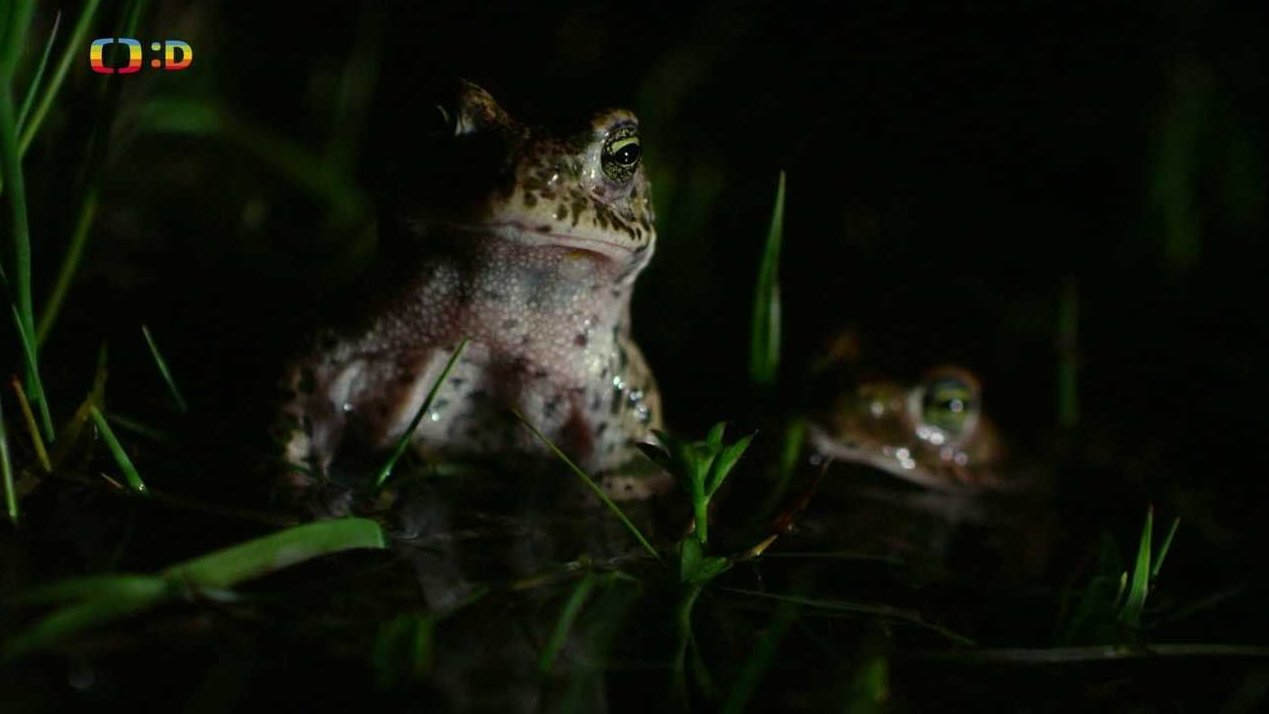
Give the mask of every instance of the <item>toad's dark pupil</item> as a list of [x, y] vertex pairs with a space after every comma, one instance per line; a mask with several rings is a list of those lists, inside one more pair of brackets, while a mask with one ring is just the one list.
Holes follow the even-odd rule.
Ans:
[[635, 164], [640, 159], [641, 151], [639, 144], [628, 144], [617, 151], [613, 158], [619, 163], [627, 166]]

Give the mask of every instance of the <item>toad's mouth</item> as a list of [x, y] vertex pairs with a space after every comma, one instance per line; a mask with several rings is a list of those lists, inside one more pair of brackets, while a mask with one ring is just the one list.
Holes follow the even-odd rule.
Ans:
[[821, 453], [835, 460], [867, 466], [930, 489], [951, 493], [961, 493], [969, 490], [968, 486], [941, 476], [917, 461], [905, 450], [892, 450], [888, 453], [886, 449], [865, 440], [843, 440], [832, 436], [818, 425], [811, 424], [808, 428], [810, 441]]
[[450, 228], [465, 232], [492, 234], [520, 244], [538, 247], [556, 247], [588, 252], [612, 260], [626, 260], [647, 250], [648, 245], [613, 239], [602, 233], [578, 232], [563, 232], [555, 225], [532, 226], [512, 221], [476, 224], [450, 224]]

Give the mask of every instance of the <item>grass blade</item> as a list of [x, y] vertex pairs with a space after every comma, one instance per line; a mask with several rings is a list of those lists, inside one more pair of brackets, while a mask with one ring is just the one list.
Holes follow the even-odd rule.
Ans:
[[108, 370], [108, 352], [107, 345], [104, 341], [99, 349], [92, 384], [88, 394], [76, 409], [70, 420], [64, 424], [50, 455], [51, 461], [55, 468], [60, 465], [78, 441], [85, 425], [92, 419], [91, 414], [92, 408], [104, 409], [104, 393]]
[[371, 659], [379, 690], [389, 690], [397, 686], [422, 679], [430, 671], [433, 657], [433, 642], [436, 619], [430, 612], [402, 614], [379, 626], [374, 642]]
[[36, 404], [40, 411], [41, 422], [47, 441], [51, 443], [55, 440], [54, 428], [38, 366], [38, 357], [32, 339], [32, 333], [27, 330], [16, 305], [12, 305], [13, 316], [23, 352], [28, 380]]
[[5, 21], [5, 25], [0, 27], [0, 76], [4, 77], [7, 84], [11, 84], [12, 75], [15, 70], [27, 35], [34, 6], [32, 0], [16, 0], [6, 4], [6, 10], [0, 17], [0, 21]]
[[100, 0], [86, 0], [82, 11], [63, 50], [50, 82], [44, 89], [29, 122], [23, 128], [19, 145], [19, 156], [24, 156], [43, 122], [74, 60], [81, 56], [89, 29], [92, 25]]
[[780, 356], [781, 326], [781, 307], [779, 285], [779, 257], [782, 240], [785, 199], [785, 175], [783, 170], [779, 176], [774, 208], [757, 280], [751, 334], [750, 375], [753, 383], [765, 387], [775, 382]]
[[597, 577], [592, 573], [586, 573], [576, 584], [564, 606], [539, 659], [538, 666], [539, 672], [543, 674], [549, 673], [559, 652], [564, 644], [568, 634], [587, 600], [597, 581]]
[[[31, 267], [30, 236], [23, 176], [16, 140], [16, 126], [11, 91], [11, 77], [4, 73], [0, 85], [0, 176], [10, 187], [9, 214], [13, 277], [15, 281], [12, 285], [15, 315], [18, 325], [18, 331], [24, 341], [29, 340], [34, 333], [33, 304], [31, 294]], [[37, 364], [29, 359], [35, 354], [29, 349], [24, 353], [28, 359], [25, 371], [28, 386], [34, 391], [34, 372]], [[8, 283], [10, 273], [3, 271], [4, 280]], [[34, 394], [38, 400], [42, 395]]]
[[778, 647], [797, 615], [797, 604], [782, 601], [776, 608], [768, 625], [762, 632], [745, 661], [722, 710], [727, 714], [744, 712], [749, 701], [757, 691], [763, 675], [772, 665]]
[[65, 606], [46, 617], [32, 627], [3, 643], [0, 656], [11, 659], [37, 649], [44, 649], [88, 628], [124, 618], [194, 591], [205, 595], [222, 591], [239, 583], [318, 557], [345, 550], [364, 548], [383, 549], [387, 542], [379, 525], [370, 519], [346, 518], [302, 525], [281, 531], [174, 565], [155, 575], [124, 575], [77, 578], [59, 582], [19, 596], [18, 600], [25, 604], [65, 602]]
[[549, 450], [571, 470], [621, 522], [645, 550], [657, 560], [662, 561], [661, 555], [657, 551], [632, 522], [628, 519], [624, 513], [593, 480], [588, 474], [578, 466], [519, 412], [513, 409], [512, 413], [540, 440], [547, 446]]
[[144, 578], [125, 576], [135, 581], [135, 586], [129, 591], [112, 591], [107, 594], [89, 598], [83, 602], [65, 607], [44, 618], [33, 627], [6, 641], [0, 651], [0, 658], [13, 659], [32, 651], [50, 647], [72, 635], [98, 625], [124, 618], [155, 606], [165, 600], [171, 590], [169, 583], [158, 577]]
[[7, 437], [7, 431], [5, 427], [2, 408], [0, 410], [0, 477], [3, 481], [3, 486], [7, 516], [14, 527], [18, 525], [20, 518], [20, 513], [16, 493], [14, 477], [10, 456]]
[[98, 192], [95, 186], [86, 192], [67, 252], [63, 257], [52, 291], [45, 303], [44, 308], [39, 318], [36, 334], [37, 345], [42, 347], [58, 316], [82, 259], [89, 232], [94, 220], [98, 203]]
[[1152, 559], [1151, 555], [1153, 520], [1153, 507], [1147, 510], [1136, 559], [1127, 593], [1127, 597], [1119, 617], [1120, 621], [1133, 626], [1138, 625], [1148, 593]]
[[1180, 521], [1180, 517], [1174, 517], [1167, 533], [1155, 557], [1151, 570], [1150, 577], [1152, 580], [1156, 578], [1169, 551], [1174, 537], [1179, 526]]
[[825, 600], [795, 595], [786, 595], [770, 592], [729, 587], [721, 587], [722, 591], [757, 599], [791, 603], [809, 609], [822, 611], [875, 616], [896, 622], [900, 622], [918, 626], [938, 633], [948, 639], [961, 644], [974, 645], [973, 640], [934, 623], [926, 621], [919, 612], [886, 605], [878, 605], [845, 601]]
[[48, 39], [45, 44], [43, 53], [17, 116], [16, 126], [19, 132], [25, 124], [35, 96], [42, 82], [49, 58], [59, 30], [62, 14], [59, 10], [55, 15], [54, 22]]
[[374, 520], [358, 518], [343, 518], [300, 525], [196, 558], [171, 567], [160, 573], [165, 577], [177, 579], [201, 590], [213, 590], [229, 588], [243, 581], [253, 579], [320, 556], [351, 549], [382, 549], [386, 547], [386, 539], [380, 526]]
[[146, 494], [148, 490], [136, 469], [101, 412], [94, 406], [89, 406], [89, 412], [91, 416], [131, 489], [138, 494]]
[[166, 361], [159, 350], [148, 327], [142, 325], [142, 331], [156, 365], [168, 388], [180, 413], [188, 413], [188, 406], [171, 373]]
[[397, 462], [405, 452], [415, 431], [426, 413], [430, 410], [441, 385], [444, 383], [453, 367], [467, 346], [468, 340], [464, 339], [460, 342], [451, 355], [439, 377], [435, 380], [421, 405], [397, 443], [391, 456], [381, 468], [376, 476], [374, 485], [376, 489], [381, 488], [390, 475]]
[[50, 459], [36, 422], [35, 417], [20, 381], [15, 377], [11, 377], [11, 385], [17, 397], [21, 411], [39, 461], [45, 473], [52, 471]]

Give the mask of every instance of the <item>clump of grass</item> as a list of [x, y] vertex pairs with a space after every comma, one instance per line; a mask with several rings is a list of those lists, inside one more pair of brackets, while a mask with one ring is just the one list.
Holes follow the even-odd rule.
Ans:
[[1174, 518], [1167, 533], [1156, 549], [1153, 543], [1153, 507], [1147, 510], [1131, 571], [1122, 568], [1114, 544], [1108, 539], [1103, 544], [1098, 570], [1085, 587], [1077, 603], [1062, 625], [1058, 639], [1061, 644], [1087, 643], [1116, 644], [1135, 639], [1140, 632], [1141, 621], [1148, 595], [1159, 573], [1180, 523], [1180, 518]]

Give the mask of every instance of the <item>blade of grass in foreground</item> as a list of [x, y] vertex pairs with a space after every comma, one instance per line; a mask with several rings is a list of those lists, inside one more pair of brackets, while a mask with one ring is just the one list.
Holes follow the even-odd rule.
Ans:
[[16, 527], [19, 523], [20, 515], [15, 486], [14, 479], [2, 409], [0, 409], [0, 477], [3, 481], [3, 486], [7, 516], [12, 524]]
[[318, 557], [345, 550], [363, 548], [384, 549], [386, 540], [379, 525], [370, 519], [347, 518], [307, 524], [291, 528], [180, 563], [153, 575], [129, 575], [97, 576], [65, 580], [19, 595], [14, 602], [21, 605], [66, 604], [30, 628], [0, 645], [0, 656], [11, 659], [35, 650], [47, 648], [91, 627], [117, 620], [187, 595], [191, 592], [209, 594], [224, 590], [245, 581]]
[[576, 475], [580, 478], [583, 482], [620, 521], [631, 533], [645, 550], [657, 560], [663, 562], [658, 552], [621, 510], [593, 480], [588, 474], [578, 466], [553, 443], [522, 415], [517, 410], [512, 410], [512, 414], [516, 417], [540, 440]]
[[90, 406], [89, 411], [91, 416], [131, 489], [138, 494], [145, 495], [148, 490], [141, 477], [123, 447], [114, 434], [106, 419], [95, 406]]
[[377, 490], [385, 483], [398, 461], [406, 450], [415, 431], [426, 413], [430, 410], [441, 385], [443, 385], [453, 367], [467, 346], [468, 340], [464, 338], [454, 350], [438, 378], [435, 380], [421, 405], [397, 443], [391, 456], [376, 475], [374, 486]]
[[41, 466], [46, 473], [52, 471], [52, 465], [29, 402], [26, 396], [20, 380], [16, 377], [11, 377], [11, 384], [19, 403], [23, 418]]
[[762, 678], [774, 661], [777, 648], [797, 615], [797, 606], [789, 602], [782, 602], [777, 606], [768, 626], [764, 628], [748, 656], [729, 694], [723, 711], [727, 713], [738, 713], [745, 711], [750, 700], [757, 691]]
[[87, 0], [67, 42], [49, 83], [44, 89], [29, 122], [23, 126], [20, 143], [20, 155], [24, 156], [40, 127], [65, 79], [71, 65], [84, 49], [86, 38], [99, 4], [100, 0]]
[[32, 333], [28, 332], [18, 312], [18, 307], [13, 305], [13, 315], [20, 342], [22, 347], [26, 369], [27, 379], [37, 406], [40, 410], [41, 424], [44, 430], [47, 441], [52, 442], [56, 439], [51, 416], [38, 366], [38, 358], [35, 346], [32, 341]]
[[826, 600], [730, 587], [722, 587], [722, 591], [753, 598], [791, 603], [814, 610], [878, 616], [890, 620], [915, 625], [939, 633], [948, 639], [961, 644], [970, 645], [975, 644], [973, 640], [934, 623], [926, 621], [919, 612], [886, 605], [877, 605], [844, 601]]
[[1138, 625], [1148, 593], [1152, 559], [1151, 555], [1153, 522], [1153, 507], [1149, 507], [1147, 512], [1140, 540], [1136, 559], [1132, 573], [1126, 601], [1119, 615], [1120, 621], [1132, 626]]
[[93, 186], [85, 195], [69, 246], [63, 258], [52, 290], [39, 317], [36, 337], [37, 345], [42, 346], [56, 321], [82, 259], [84, 249], [96, 212], [98, 201], [97, 187]]
[[18, 113], [16, 123], [19, 133], [25, 123], [35, 97], [42, 82], [49, 58], [59, 30], [62, 14], [59, 10], [55, 15], [53, 26], [43, 51], [41, 59], [33, 76], [21, 107]]
[[[7, 69], [0, 73], [0, 164], [0, 176], [9, 186], [10, 249], [12, 254], [12, 274], [7, 271], [2, 272], [6, 285], [12, 275], [15, 282], [10, 285], [19, 334], [25, 342], [34, 336], [34, 312], [31, 291], [31, 259], [29, 226], [22, 170], [16, 140], [16, 125], [11, 90], [11, 77]], [[34, 375], [38, 365], [30, 359], [35, 355], [32, 350], [26, 348], [25, 378], [36, 399], [41, 399], [42, 394], [35, 394]], [[46, 435], [52, 439], [51, 431]]]
[[242, 581], [252, 579], [329, 553], [356, 548], [382, 549], [387, 545], [382, 529], [371, 519], [347, 518], [301, 525], [178, 564], [162, 572], [164, 576], [177, 578], [200, 589], [222, 589], [231, 587]]
[[568, 634], [597, 581], [597, 576], [593, 573], [586, 573], [575, 585], [566, 602], [539, 659], [538, 666], [539, 672], [543, 674], [549, 673], [559, 652], [563, 647]]
[[779, 363], [781, 334], [781, 308], [778, 273], [780, 248], [782, 240], [785, 199], [785, 175], [783, 170], [779, 176], [774, 208], [757, 280], [751, 334], [750, 373], [753, 383], [765, 387], [775, 381]]
[[188, 413], [188, 406], [170, 371], [166, 361], [159, 350], [147, 326], [142, 325], [142, 331], [155, 363], [169, 390], [180, 413]]

